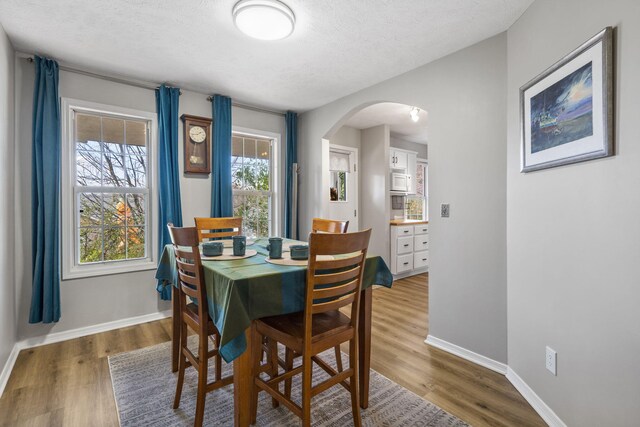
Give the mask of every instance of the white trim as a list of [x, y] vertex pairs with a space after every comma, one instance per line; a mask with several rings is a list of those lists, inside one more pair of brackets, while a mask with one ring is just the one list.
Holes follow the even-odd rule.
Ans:
[[517, 375], [515, 371], [509, 367], [507, 367], [506, 377], [516, 389], [525, 399], [542, 418], [550, 427], [566, 427], [566, 425], [558, 416], [534, 391], [529, 385], [525, 383], [523, 379]]
[[167, 318], [172, 316], [171, 310], [159, 312], [102, 323], [70, 330], [53, 333], [42, 336], [25, 339], [17, 343], [21, 349], [31, 348], [59, 342], [108, 331]]
[[[62, 280], [113, 274], [152, 269], [157, 266], [157, 243], [158, 199], [156, 195], [157, 181], [157, 114], [150, 112], [62, 97], [61, 104], [62, 123], [61, 136], [62, 153], [61, 158], [61, 168], [63, 172], [61, 176], [61, 248]], [[147, 180], [148, 186], [145, 190], [148, 195], [148, 208], [150, 213], [146, 227], [148, 258], [139, 259], [94, 263], [82, 265], [76, 264], [76, 226], [77, 216], [74, 210], [75, 202], [75, 148], [70, 141], [74, 131], [73, 114], [69, 113], [76, 109], [85, 112], [89, 112], [117, 117], [142, 119], [148, 122], [149, 142], [147, 153], [149, 168]]]
[[[353, 173], [354, 185], [350, 190], [355, 200], [355, 204], [354, 208], [358, 214], [355, 217], [358, 227], [358, 229], [349, 228], [351, 232], [360, 230], [361, 225], [360, 192], [360, 175], [359, 177], [360, 159], [359, 148], [336, 144], [329, 142], [329, 154], [332, 149], [344, 151], [349, 153], [351, 164], [354, 170], [350, 173]], [[331, 211], [331, 204], [348, 203], [352, 203], [349, 199], [349, 192], [347, 194], [347, 201], [331, 201], [329, 196], [329, 203], [328, 210]], [[331, 176], [331, 170], [329, 173], [329, 180]], [[353, 224], [353, 218], [349, 220]]]
[[139, 316], [122, 319], [60, 332], [48, 334], [43, 336], [29, 338], [18, 342], [14, 346], [0, 376], [0, 397], [1, 397], [15, 363], [20, 351], [26, 349], [59, 342], [108, 331], [167, 318], [172, 316], [172, 310], [167, 310], [160, 312], [152, 313]]
[[421, 274], [428, 273], [429, 269], [428, 266], [422, 268], [401, 273], [394, 275], [393, 276], [393, 281]]
[[424, 343], [442, 350], [489, 369], [504, 375], [507, 373], [507, 365], [459, 346], [438, 338], [428, 334], [428, 336]]
[[21, 350], [17, 342], [12, 349], [6, 362], [0, 374], [0, 397], [2, 397], [5, 388], [8, 382], [10, 375], [17, 360], [18, 355]]

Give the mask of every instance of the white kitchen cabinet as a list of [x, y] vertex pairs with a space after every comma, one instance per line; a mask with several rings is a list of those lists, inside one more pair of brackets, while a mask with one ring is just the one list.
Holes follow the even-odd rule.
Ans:
[[391, 148], [390, 151], [390, 169], [401, 169], [406, 171], [408, 167], [408, 153], [407, 151]]
[[390, 250], [391, 268], [392, 274], [397, 275], [408, 276], [424, 272], [428, 270], [429, 261], [428, 238], [428, 224], [417, 224], [413, 225], [409, 223], [401, 225], [392, 225], [390, 233], [391, 251]]
[[409, 194], [416, 194], [416, 187], [417, 189], [416, 180], [417, 158], [417, 153], [400, 149], [392, 148], [390, 150], [390, 167], [393, 172], [405, 174], [407, 181], [407, 186], [405, 191]]

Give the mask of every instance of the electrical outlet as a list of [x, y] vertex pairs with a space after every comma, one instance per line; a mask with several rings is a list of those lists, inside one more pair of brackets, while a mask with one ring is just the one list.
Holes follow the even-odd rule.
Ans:
[[448, 204], [441, 204], [441, 217], [446, 218], [448, 218], [450, 214], [450, 205]]
[[553, 375], [557, 375], [557, 355], [556, 351], [547, 346], [546, 347], [546, 369], [550, 371]]

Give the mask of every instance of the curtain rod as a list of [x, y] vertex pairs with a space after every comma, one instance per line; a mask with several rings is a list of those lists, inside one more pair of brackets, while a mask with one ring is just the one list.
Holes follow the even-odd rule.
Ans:
[[[99, 74], [83, 70], [62, 65], [59, 65], [59, 69], [77, 74], [83, 75], [113, 82], [150, 90], [154, 90], [158, 88], [160, 84], [129, 80], [116, 77]], [[232, 102], [232, 105], [238, 108], [282, 116], [286, 114], [280, 111], [272, 110], [241, 103]], [[33, 55], [18, 52], [16, 56], [26, 59], [30, 62], [34, 61]], [[207, 101], [212, 101], [213, 97], [211, 96], [207, 96]], [[182, 95], [182, 91], [180, 91], [180, 95]]]
[[[100, 79], [105, 80], [136, 87], [150, 90], [154, 90], [158, 88], [161, 84], [156, 84], [125, 79], [106, 75], [99, 74], [83, 70], [62, 65], [59, 65], [59, 69], [65, 71]], [[18, 56], [26, 59], [27, 61], [32, 62], [34, 61], [33, 55], [18, 53]], [[179, 92], [182, 94], [182, 91]]]
[[[254, 106], [241, 103], [233, 102], [232, 100], [232, 106], [243, 109], [248, 110], [265, 113], [280, 116], [285, 116], [285, 113], [280, 111], [272, 110]], [[206, 100], [210, 102], [213, 100], [213, 96], [207, 96]]]

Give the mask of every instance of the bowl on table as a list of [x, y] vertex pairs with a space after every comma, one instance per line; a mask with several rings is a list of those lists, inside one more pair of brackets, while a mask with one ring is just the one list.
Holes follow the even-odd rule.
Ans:
[[202, 251], [203, 255], [209, 257], [218, 256], [222, 255], [224, 247], [224, 243], [221, 241], [212, 241], [208, 242], [202, 242]]
[[307, 260], [309, 256], [309, 246], [307, 245], [291, 245], [289, 249], [290, 249], [290, 255], [291, 259], [296, 260]]

